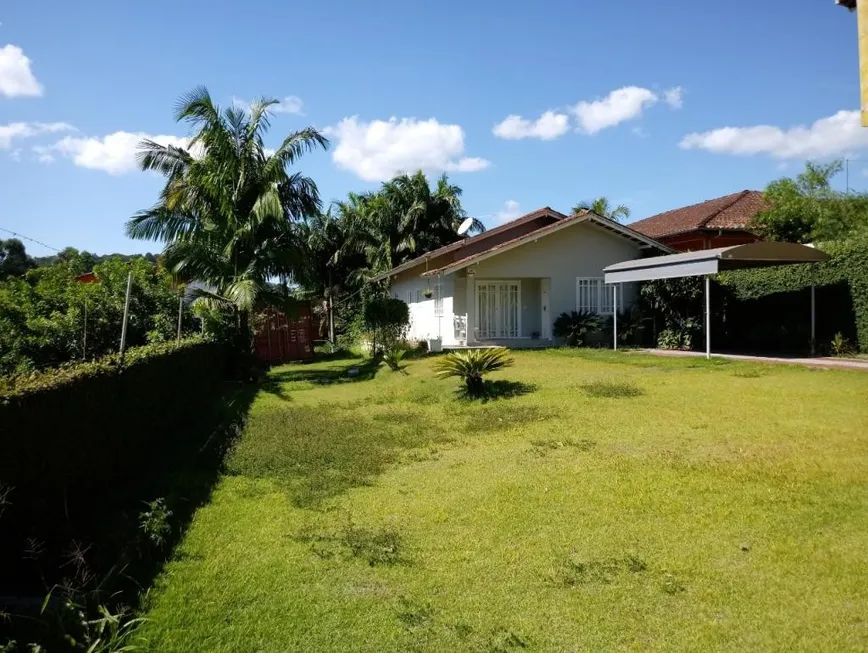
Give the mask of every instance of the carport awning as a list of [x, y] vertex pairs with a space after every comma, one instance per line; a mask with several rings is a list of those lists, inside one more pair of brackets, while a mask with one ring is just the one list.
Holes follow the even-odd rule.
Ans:
[[826, 260], [830, 257], [823, 252], [812, 247], [793, 243], [773, 242], [758, 242], [748, 244], [632, 260], [610, 265], [604, 269], [605, 280], [607, 284], [714, 274], [729, 270], [803, 263], [812, 263]]

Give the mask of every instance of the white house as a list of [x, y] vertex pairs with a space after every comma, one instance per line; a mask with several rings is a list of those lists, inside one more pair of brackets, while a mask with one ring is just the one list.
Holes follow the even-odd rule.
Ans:
[[[670, 248], [624, 226], [590, 212], [567, 216], [546, 207], [483, 233], [433, 251], [401, 265], [379, 276], [379, 280], [389, 279], [392, 296], [406, 301], [410, 309], [412, 339], [441, 338], [444, 347], [469, 346], [488, 343], [520, 346], [534, 340], [552, 341], [552, 323], [562, 311], [587, 310], [605, 316], [613, 313], [613, 288], [604, 284], [603, 269], [608, 265], [645, 256], [673, 252]], [[629, 307], [635, 299], [635, 287], [623, 283], [618, 296], [619, 311]]]

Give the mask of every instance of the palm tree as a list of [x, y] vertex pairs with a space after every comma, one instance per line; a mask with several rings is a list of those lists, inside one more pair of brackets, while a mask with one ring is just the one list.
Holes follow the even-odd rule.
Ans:
[[608, 219], [618, 222], [628, 219], [630, 215], [630, 209], [625, 205], [621, 204], [613, 209], [610, 206], [609, 200], [604, 195], [589, 202], [583, 202], [574, 206], [572, 210], [573, 214], [579, 213], [583, 211], [590, 211]]
[[[371, 272], [387, 270], [415, 257], [461, 239], [456, 230], [467, 217], [460, 202], [461, 188], [450, 184], [446, 175], [441, 176], [433, 191], [422, 171], [410, 175], [401, 175], [383, 184], [378, 191], [359, 195], [351, 193], [346, 201], [336, 203], [337, 213], [346, 220], [349, 228], [351, 246], [366, 255]], [[482, 223], [474, 218], [469, 234], [485, 231]]]
[[333, 205], [325, 212], [319, 212], [307, 217], [296, 225], [299, 243], [302, 249], [304, 262], [297, 270], [293, 280], [300, 285], [308, 295], [321, 301], [327, 317], [328, 335], [330, 342], [334, 343], [334, 299], [345, 291], [354, 289], [359, 284], [358, 270], [366, 268], [365, 257], [351, 248], [347, 221], [340, 216]]
[[274, 153], [266, 149], [262, 139], [269, 127], [269, 108], [278, 101], [264, 98], [252, 104], [248, 111], [234, 107], [222, 111], [214, 104], [206, 88], [200, 87], [179, 99], [175, 120], [189, 122], [194, 130], [187, 147], [164, 146], [149, 140], [141, 141], [137, 158], [142, 170], [155, 170], [167, 178], [157, 204], [134, 215], [125, 226], [130, 238], [165, 242], [163, 254], [166, 266], [181, 280], [205, 282], [213, 291], [199, 291], [200, 299], [231, 305], [236, 309], [242, 334], [248, 335], [248, 312], [259, 306], [284, 304], [287, 296], [270, 281], [291, 278], [302, 258], [292, 223], [317, 213], [321, 205], [316, 183], [299, 172], [286, 172], [306, 152], [328, 146], [328, 140], [311, 127], [288, 135]]

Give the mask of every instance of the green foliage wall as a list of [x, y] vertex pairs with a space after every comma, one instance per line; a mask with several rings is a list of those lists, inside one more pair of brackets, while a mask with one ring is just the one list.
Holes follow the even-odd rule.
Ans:
[[847, 284], [852, 307], [839, 307], [840, 312], [852, 310], [855, 319], [859, 350], [868, 353], [868, 236], [848, 240], [823, 244], [818, 247], [830, 255], [830, 260], [815, 265], [798, 265], [738, 271], [719, 275], [719, 282], [737, 300], [751, 300], [777, 293], [793, 292], [808, 288], [813, 284], [819, 288], [839, 284]]
[[90, 544], [112, 511], [120, 504], [136, 506], [149, 497], [140, 495], [161, 458], [176, 439], [189, 437], [189, 428], [218, 396], [222, 375], [223, 354], [218, 344], [194, 340], [180, 344], [156, 344], [130, 350], [122, 368], [116, 356], [55, 370], [0, 381], [0, 486], [10, 489], [2, 519], [2, 537], [0, 541], [0, 585], [20, 583], [25, 570], [21, 552], [29, 546], [27, 538], [34, 538], [49, 560], [59, 561], [72, 540]]
[[[51, 266], [28, 271], [25, 277], [12, 277], [0, 282], [0, 375], [28, 371], [83, 358], [84, 315], [87, 311], [87, 359], [102, 356], [118, 349], [127, 276], [130, 271], [133, 277], [127, 345], [134, 346], [171, 340], [176, 334], [179, 290], [172, 286], [170, 275], [153, 263], [143, 258], [129, 260], [109, 259], [95, 266], [84, 255], [72, 255]], [[91, 266], [99, 279], [98, 283], [79, 283], [74, 279]], [[184, 327], [187, 332], [193, 328], [192, 316], [185, 310]]]

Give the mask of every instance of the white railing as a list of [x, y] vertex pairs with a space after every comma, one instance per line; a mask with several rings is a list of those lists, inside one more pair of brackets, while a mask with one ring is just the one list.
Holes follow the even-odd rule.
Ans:
[[467, 341], [467, 314], [463, 315], [453, 315], [453, 327], [454, 337], [456, 341]]

